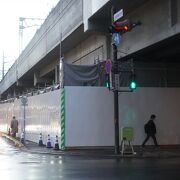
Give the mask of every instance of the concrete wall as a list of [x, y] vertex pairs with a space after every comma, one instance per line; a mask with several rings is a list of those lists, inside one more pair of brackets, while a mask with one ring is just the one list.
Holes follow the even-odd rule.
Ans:
[[84, 31], [87, 31], [88, 29], [88, 19], [98, 10], [110, 0], [90, 0], [86, 1], [88, 0], [83, 0], [83, 19], [84, 27]]
[[[123, 18], [128, 18], [134, 21], [140, 20], [142, 23], [142, 25], [133, 29], [131, 32], [127, 33], [122, 36], [122, 43], [119, 49], [119, 58], [120, 56], [124, 56], [127, 54], [121, 53], [120, 52], [120, 51], [124, 52], [128, 54], [135, 52], [141, 49], [149, 46], [160, 41], [179, 33], [180, 31], [180, 14], [174, 15], [177, 20], [173, 25], [172, 22], [172, 14], [174, 9], [171, 9], [170, 0], [160, 0], [156, 1], [154, 0], [150, 0], [142, 6], [141, 6], [137, 9], [135, 9], [129, 13]], [[177, 6], [176, 7], [178, 12], [180, 8], [180, 3], [178, 0], [177, 2]]]
[[0, 94], [6, 90], [7, 90], [7, 88], [11, 86], [15, 83], [17, 79], [17, 75], [16, 71], [17, 67], [16, 69], [17, 64], [15, 62], [8, 71], [4, 77], [5, 78], [1, 80], [0, 85]]
[[106, 59], [107, 59], [107, 38], [105, 35], [101, 34], [94, 34], [90, 36], [87, 39], [80, 43], [76, 47], [69, 51], [70, 52], [65, 53], [64, 58], [68, 63], [83, 64], [93, 64], [99, 62], [97, 61], [102, 61]]
[[[168, 0], [149, 0], [144, 2], [135, 8], [131, 8], [130, 2], [129, 5], [124, 1], [118, 3], [123, 5], [117, 8], [124, 8], [124, 17], [121, 19], [129, 19], [133, 22], [137, 22], [139, 19], [142, 23], [142, 25], [135, 28], [130, 32], [123, 34], [121, 46], [118, 49], [118, 58], [122, 57], [137, 51], [154, 44], [160, 41], [164, 40], [177, 34], [179, 34], [180, 30], [180, 12], [179, 14], [180, 6], [180, 1]], [[84, 26], [85, 26], [84, 30], [99, 31], [103, 31], [107, 32], [108, 27], [111, 22], [105, 22], [107, 18], [110, 21], [110, 5], [103, 9], [103, 5], [106, 5], [107, 1], [98, 1], [92, 0], [87, 2], [84, 0], [83, 11], [83, 16]], [[100, 8], [102, 8], [98, 14], [90, 22], [92, 26], [88, 26], [88, 19], [92, 17]], [[109, 13], [103, 12], [108, 9]], [[117, 3], [119, 1], [114, 1]], [[137, 3], [138, 5], [138, 0]]]
[[[180, 87], [180, 73], [179, 68], [180, 70], [180, 64], [172, 62], [174, 63], [166, 62], [168, 63], [162, 62], [141, 62], [135, 61], [134, 64], [136, 77], [136, 81], [139, 87]], [[129, 74], [124, 73], [123, 75], [120, 75], [125, 78], [120, 81], [122, 82], [121, 86], [127, 86], [127, 85], [129, 82], [130, 81]]]

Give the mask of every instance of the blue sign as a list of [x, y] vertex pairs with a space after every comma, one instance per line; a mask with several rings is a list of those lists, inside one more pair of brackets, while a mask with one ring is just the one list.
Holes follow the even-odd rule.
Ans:
[[119, 33], [113, 33], [112, 36], [113, 43], [118, 47], [120, 45], [121, 41], [121, 37]]

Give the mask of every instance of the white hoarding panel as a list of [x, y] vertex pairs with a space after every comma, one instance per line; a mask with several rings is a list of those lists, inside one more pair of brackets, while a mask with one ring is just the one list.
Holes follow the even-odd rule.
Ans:
[[[132, 93], [121, 93], [119, 96], [120, 126], [130, 126], [134, 128], [135, 135], [134, 140], [134, 144], [141, 145], [143, 141], [146, 136], [144, 132], [144, 124], [150, 119], [150, 115], [153, 114], [157, 115], [155, 122], [157, 130], [156, 136], [159, 143], [164, 145], [173, 144], [180, 144], [180, 121], [179, 119], [180, 113], [179, 109], [180, 105], [180, 93], [179, 88], [138, 88]], [[153, 140], [151, 138], [146, 144], [153, 144]]]
[[[91, 146], [114, 146], [114, 114], [113, 93], [106, 88], [90, 87], [65, 87], [65, 111], [66, 109], [65, 129], [66, 147]], [[157, 134], [156, 134], [158, 142], [162, 145], [175, 144], [180, 144], [180, 119], [179, 121], [180, 113], [179, 109], [180, 105], [180, 93], [179, 88], [138, 88], [132, 93], [119, 93], [119, 129], [124, 126], [134, 127], [134, 140], [133, 144], [137, 145], [141, 145], [145, 137], [144, 129], [144, 125], [149, 119], [151, 114], [155, 114], [157, 118], [155, 121], [157, 128]], [[27, 139], [38, 143], [40, 131], [43, 135], [43, 140], [46, 144], [48, 134], [50, 134], [52, 138], [52, 142], [53, 144], [56, 133], [60, 138], [61, 131], [60, 118], [60, 90], [50, 92], [36, 96], [28, 97], [28, 104], [26, 107], [26, 125]], [[23, 127], [23, 107], [19, 99], [11, 103], [0, 104], [0, 132], [8, 132], [8, 130], [12, 116], [15, 115], [19, 122], [19, 137]], [[152, 139], [147, 144], [153, 144]]]
[[114, 144], [113, 111], [113, 103], [112, 94], [107, 88], [87, 87], [66, 87], [66, 146], [111, 146]]
[[[149, 119], [151, 114], [155, 114], [158, 118], [155, 121], [157, 128], [157, 134], [156, 134], [159, 144], [180, 144], [180, 124], [179, 119], [180, 113], [179, 109], [180, 105], [180, 93], [179, 88], [138, 88], [132, 93], [119, 93], [119, 129], [125, 126], [134, 127], [134, 139], [133, 144], [137, 145], [141, 145], [145, 137], [144, 129], [144, 125]], [[110, 146], [114, 145], [114, 132], [113, 109], [113, 94], [109, 92], [106, 88], [80, 87], [67, 87], [66, 110], [67, 114], [66, 119], [66, 146]], [[147, 144], [153, 144], [153, 140], [149, 140]]]
[[46, 143], [48, 133], [51, 137], [52, 142], [54, 142], [55, 138], [56, 135], [60, 136], [59, 128], [59, 121], [60, 105], [59, 107], [60, 101], [60, 94], [59, 90], [58, 90], [42, 94], [37, 96], [33, 96], [29, 98], [28, 99], [28, 104], [26, 108], [26, 127], [27, 139], [38, 142], [40, 132], [41, 133], [42, 133], [44, 143], [45, 141]]
[[[28, 97], [28, 104], [25, 108], [25, 112], [26, 116], [25, 120], [26, 126], [26, 139], [31, 141], [38, 142], [39, 138], [39, 134], [42, 133], [43, 138], [43, 142], [46, 143], [47, 139], [47, 135], [50, 134], [51, 138], [53, 144], [55, 140], [55, 136], [58, 135], [60, 138], [60, 125], [59, 121], [60, 113], [60, 90], [50, 92], [34, 96]], [[12, 103], [10, 103], [0, 104], [0, 131], [3, 132], [8, 132], [8, 128], [10, 127], [10, 122], [12, 118], [14, 114], [19, 122], [19, 129], [18, 136], [20, 137], [22, 130], [23, 132], [24, 124], [24, 111], [21, 100], [19, 98]]]

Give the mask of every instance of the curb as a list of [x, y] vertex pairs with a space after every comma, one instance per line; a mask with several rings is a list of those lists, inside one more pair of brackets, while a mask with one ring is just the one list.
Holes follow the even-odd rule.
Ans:
[[[21, 150], [25, 152], [27, 152], [33, 154], [51, 155], [66, 156], [77, 156], [86, 157], [84, 156], [88, 157], [86, 156], [91, 157], [106, 158], [140, 158], [142, 157], [131, 155], [125, 155], [117, 154], [119, 155], [113, 154], [102, 154], [84, 153], [78, 152], [80, 153], [76, 152], [78, 153], [74, 152], [69, 152], [65, 151], [67, 152], [62, 151], [52, 152], [47, 152], [37, 151], [31, 150], [27, 148], [27, 149], [22, 148]], [[144, 158], [143, 156], [142, 158]]]
[[87, 157], [106, 158], [131, 158], [140, 159], [151, 158], [158, 159], [171, 158], [175, 158], [180, 157], [180, 154], [176, 154], [175, 152], [156, 152], [152, 153], [145, 151], [144, 152], [142, 151], [137, 152], [136, 155], [130, 154], [126, 154], [122, 155], [121, 153], [119, 154], [103, 154], [103, 150], [102, 153], [91, 152], [85, 151], [87, 152], [80, 150], [82, 151], [74, 150], [76, 151], [72, 150], [62, 151], [61, 150], [57, 151], [53, 150], [48, 152], [49, 151], [33, 150], [20, 142], [20, 141], [4, 133], [2, 133], [1, 136], [11, 141], [16, 146], [14, 147], [18, 147], [21, 151], [33, 154], [49, 155], [68, 156], [76, 156]]
[[113, 154], [98, 154], [94, 153], [80, 152], [64, 151], [60, 151], [60, 150], [56, 152], [54, 151], [55, 152], [50, 151], [52, 152], [47, 152], [37, 151], [39, 150], [35, 151], [30, 149], [15, 138], [12, 137], [4, 133], [0, 134], [7, 139], [13, 142], [16, 148], [17, 146], [21, 151], [26, 152], [33, 154], [51, 155], [57, 155], [62, 156], [60, 155], [69, 156], [82, 156], [95, 157], [114, 158], [140, 158], [136, 156], [138, 155], [125, 155], [117, 154], [119, 155]]
[[8, 135], [4, 133], [1, 133], [2, 137], [4, 137], [14, 143], [15, 147], [21, 148], [23, 148], [21, 147], [26, 148], [24, 145], [25, 144], [23, 144], [18, 140], [15, 138]]
[[149, 155], [145, 155], [137, 154], [139, 155], [125, 154], [124, 155], [118, 154], [119, 155], [113, 154], [100, 154], [92, 153], [76, 152], [64, 152], [60, 151], [56, 152], [49, 152], [35, 151], [28, 149], [21, 149], [22, 151], [27, 152], [33, 154], [49, 155], [66, 156], [77, 156], [86, 157], [103, 158], [111, 158], [115, 159], [119, 158], [124, 159], [122, 158], [131, 159], [151, 159], [160, 159], [175, 158], [180, 157], [180, 156], [175, 154], [167, 155], [154, 154]]

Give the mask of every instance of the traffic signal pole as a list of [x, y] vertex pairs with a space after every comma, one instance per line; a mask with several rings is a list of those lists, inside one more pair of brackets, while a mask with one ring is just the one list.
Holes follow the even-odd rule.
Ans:
[[[118, 90], [115, 86], [114, 92], [113, 90], [114, 96], [114, 118], [115, 134], [115, 154], [119, 154], [119, 105], [118, 94]], [[113, 46], [113, 60], [114, 62], [117, 61], [117, 48], [114, 44]], [[117, 73], [118, 75], [118, 72], [113, 72], [115, 73], [115, 77]], [[117, 69], [116, 67], [115, 69]]]
[[[115, 8], [113, 6], [111, 9], [111, 25], [109, 28], [109, 30], [112, 35], [112, 52], [113, 70], [113, 83], [111, 84], [114, 84], [112, 90], [113, 88], [114, 98], [114, 117], [115, 137], [115, 154], [119, 154], [120, 153], [119, 150], [119, 109], [118, 92], [132, 92], [135, 88], [136, 90], [136, 83], [134, 80], [134, 70], [135, 69], [131, 68], [131, 72], [133, 72], [133, 78], [129, 86], [130, 90], [120, 90], [119, 87], [120, 87], [119, 82], [119, 66], [118, 68], [119, 63], [117, 57], [117, 47], [120, 45], [121, 41], [121, 36], [122, 34], [127, 32], [130, 31], [137, 26], [141, 25], [141, 22], [139, 21], [133, 23], [128, 19], [121, 21], [118, 20], [122, 17], [123, 17], [123, 9], [120, 10], [116, 12]], [[128, 72], [130, 72], [129, 69]]]
[[[115, 135], [115, 154], [119, 154], [119, 108], [118, 91], [118, 87], [117, 89], [116, 84], [115, 82], [115, 87], [113, 92], [114, 94], [114, 119]], [[113, 62], [116, 66], [117, 64], [117, 47], [113, 42], [112, 40], [113, 57]], [[114, 7], [112, 7], [111, 12], [111, 22], [113, 25], [115, 11]], [[118, 70], [119, 69], [115, 68], [114, 73], [114, 77], [117, 76], [118, 76]]]

